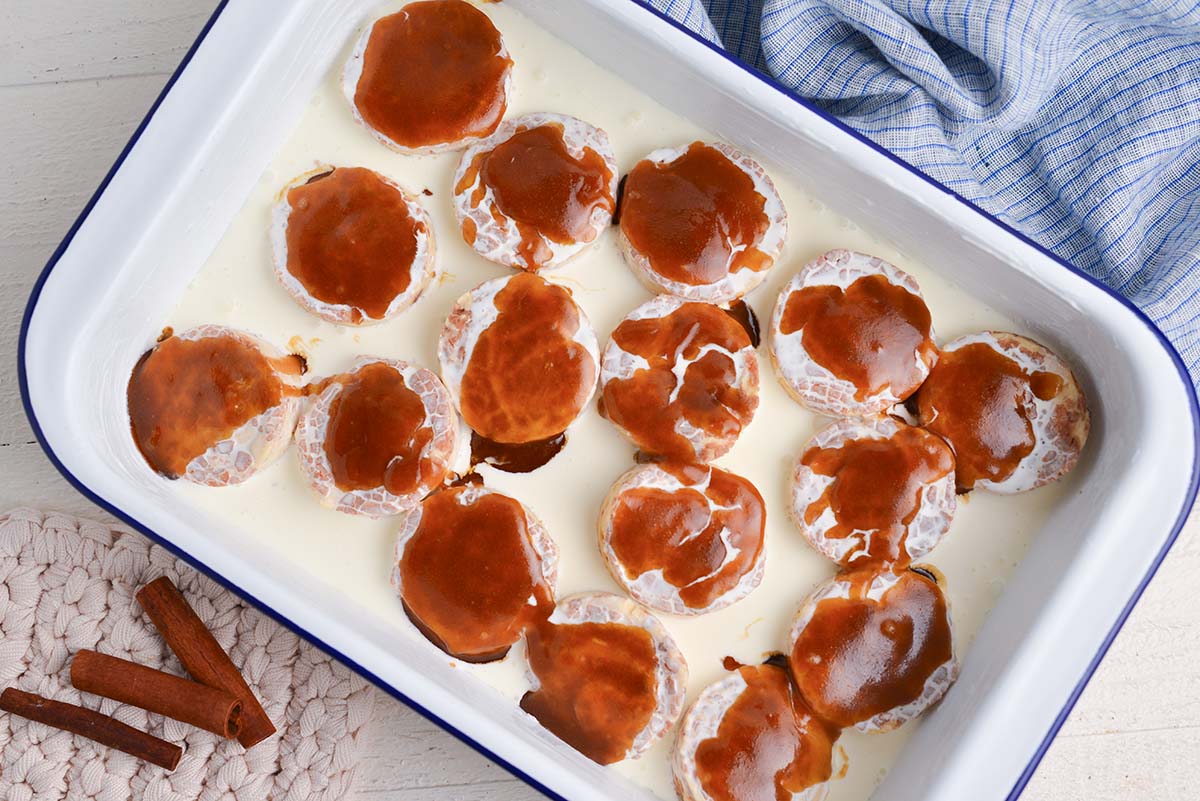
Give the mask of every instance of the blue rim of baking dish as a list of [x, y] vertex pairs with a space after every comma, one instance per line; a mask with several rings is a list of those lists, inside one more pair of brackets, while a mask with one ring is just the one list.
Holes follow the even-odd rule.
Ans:
[[[348, 665], [365, 678], [532, 787], [553, 799], [566, 799], [412, 699], [351, 658], [209, 568], [91, 490], [65, 467], [47, 442], [30, 401], [26, 368], [26, 342], [30, 323], [45, 282], [121, 166], [230, 1], [221, 0], [207, 22], [98, 187], [51, 256], [35, 283], [21, 321], [18, 344], [18, 378], [23, 407], [41, 449], [60, 474], [85, 497], [218, 583], [247, 600], [258, 609]], [[1190, 482], [1184, 503], [1169, 536], [1115, 622], [1006, 798], [1015, 801], [1022, 793], [1082, 693], [1181, 532], [1200, 488], [1200, 406], [1188, 371], [1174, 346], [1139, 308], [1105, 284], [1060, 257], [818, 107], [790, 91], [777, 80], [742, 63], [732, 55], [657, 10], [645, 0], [628, 0], [714, 52], [734, 67], [749, 74], [948, 195], [1059, 264], [1105, 292], [1131, 311], [1153, 334], [1170, 356], [1188, 394], [1194, 448]]]

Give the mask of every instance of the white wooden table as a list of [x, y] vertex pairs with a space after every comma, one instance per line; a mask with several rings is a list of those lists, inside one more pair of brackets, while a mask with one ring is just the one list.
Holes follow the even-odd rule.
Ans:
[[[211, 13], [216, 0], [0, 0], [0, 349], [5, 355], [0, 374], [0, 508], [29, 505], [96, 518], [107, 517], [62, 480], [39, 449], [22, 412], [15, 371], [15, 355], [20, 318], [34, 279]], [[1200, 673], [1200, 515], [1183, 534], [1047, 756], [1025, 797], [1031, 801], [1126, 801], [1133, 799], [1196, 799], [1200, 793]], [[358, 798], [523, 801], [541, 797], [445, 733], [382, 694], [357, 782]]]

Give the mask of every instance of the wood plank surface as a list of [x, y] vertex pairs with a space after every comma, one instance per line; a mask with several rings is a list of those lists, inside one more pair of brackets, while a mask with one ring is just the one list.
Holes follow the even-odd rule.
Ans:
[[[6, 355], [0, 369], [0, 508], [27, 505], [98, 518], [107, 518], [60, 477], [38, 447], [21, 408], [15, 372], [17, 332], [28, 292], [46, 259], [70, 225], [215, 6], [214, 0], [104, 0], [83, 4], [72, 0], [7, 1], [0, 4], [0, 229], [0, 348]], [[1127, 801], [1131, 799], [1194, 800], [1200, 771], [1200, 615], [1195, 595], [1200, 566], [1200, 522], [1192, 520], [1039, 769], [1025, 797], [1031, 801]], [[378, 707], [359, 772], [357, 798], [412, 801], [531, 801], [539, 795], [400, 704], [385, 699]]]

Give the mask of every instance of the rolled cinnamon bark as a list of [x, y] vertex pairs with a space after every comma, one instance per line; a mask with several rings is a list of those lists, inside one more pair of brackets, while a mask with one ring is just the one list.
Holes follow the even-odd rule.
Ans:
[[244, 747], [249, 748], [276, 732], [274, 726], [237, 668], [170, 579], [164, 576], [143, 587], [136, 595], [137, 600], [192, 678], [207, 686], [222, 689], [238, 698], [242, 703], [241, 725], [237, 738]]
[[157, 713], [228, 738], [236, 737], [239, 733], [243, 702], [225, 690], [212, 687], [126, 660], [84, 649], [74, 656], [70, 670], [71, 682], [77, 689]]
[[169, 770], [176, 769], [182, 755], [181, 747], [136, 729], [100, 713], [83, 707], [56, 701], [8, 687], [0, 696], [0, 710], [65, 731], [71, 732]]

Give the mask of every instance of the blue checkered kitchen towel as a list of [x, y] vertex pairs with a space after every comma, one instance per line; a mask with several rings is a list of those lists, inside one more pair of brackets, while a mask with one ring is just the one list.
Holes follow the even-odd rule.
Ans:
[[1196, 382], [1200, 384], [1200, 1], [1186, 0], [649, 0], [650, 4], [765, 72], [970, 200], [1129, 297], [1149, 315], [1176, 345]]

